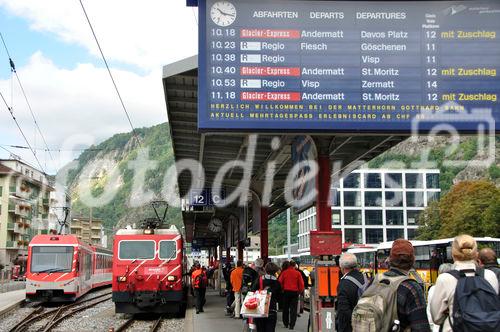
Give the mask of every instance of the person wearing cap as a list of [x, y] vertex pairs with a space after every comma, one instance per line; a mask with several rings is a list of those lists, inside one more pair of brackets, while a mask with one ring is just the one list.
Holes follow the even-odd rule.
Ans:
[[[397, 313], [400, 326], [400, 331], [405, 331], [409, 330], [413, 332], [431, 332], [430, 327], [426, 313], [426, 302], [423, 289], [415, 280], [404, 280], [399, 286], [397, 290]], [[410, 241], [403, 239], [396, 239], [393, 243], [390, 253], [389, 260], [389, 270], [383, 274], [387, 277], [408, 276], [415, 262], [415, 258], [414, 249]]]

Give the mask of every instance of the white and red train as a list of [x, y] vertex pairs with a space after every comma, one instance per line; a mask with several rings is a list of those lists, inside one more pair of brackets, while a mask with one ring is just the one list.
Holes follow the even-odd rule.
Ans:
[[186, 308], [187, 290], [186, 259], [184, 255], [182, 235], [174, 225], [167, 229], [156, 228], [134, 229], [124, 229], [118, 230], [114, 238], [113, 258], [113, 265], [112, 298], [115, 304], [115, 312], [120, 313], [182, 313]]
[[94, 288], [111, 284], [112, 272], [112, 251], [82, 242], [75, 235], [36, 235], [29, 244], [26, 278], [26, 298], [33, 301], [73, 301]]

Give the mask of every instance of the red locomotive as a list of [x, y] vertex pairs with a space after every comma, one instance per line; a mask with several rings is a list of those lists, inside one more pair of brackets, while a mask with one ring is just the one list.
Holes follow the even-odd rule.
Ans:
[[112, 268], [112, 254], [110, 250], [85, 243], [81, 241], [74, 235], [37, 235], [29, 243], [26, 279], [26, 298], [35, 301], [73, 301], [94, 288], [111, 284]]
[[181, 314], [185, 311], [187, 295], [186, 262], [184, 255], [182, 235], [174, 225], [167, 229], [159, 228], [163, 221], [159, 218], [146, 220], [142, 229], [124, 229], [118, 230], [114, 238], [113, 280], [112, 285], [113, 294], [112, 298], [115, 303], [116, 313], [176, 313]]

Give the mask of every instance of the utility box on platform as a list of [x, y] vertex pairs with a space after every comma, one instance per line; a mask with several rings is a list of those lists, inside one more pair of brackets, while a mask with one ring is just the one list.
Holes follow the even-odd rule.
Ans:
[[313, 256], [322, 256], [326, 255], [331, 256], [340, 255], [342, 251], [342, 232], [339, 230], [334, 230], [330, 231], [310, 231], [310, 254]]

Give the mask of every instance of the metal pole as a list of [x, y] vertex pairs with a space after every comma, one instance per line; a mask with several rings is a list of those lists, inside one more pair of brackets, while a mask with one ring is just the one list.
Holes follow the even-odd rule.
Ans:
[[291, 258], [291, 223], [290, 208], [288, 208], [287, 211], [287, 245], [288, 251], [287, 249], [288, 260], [292, 259]]

